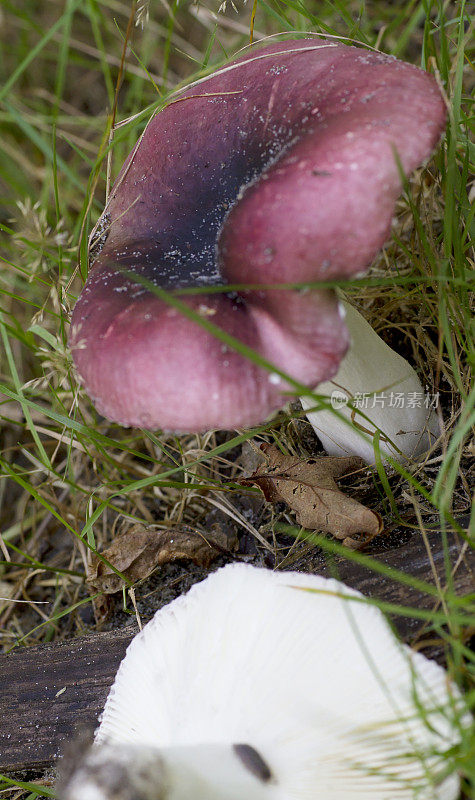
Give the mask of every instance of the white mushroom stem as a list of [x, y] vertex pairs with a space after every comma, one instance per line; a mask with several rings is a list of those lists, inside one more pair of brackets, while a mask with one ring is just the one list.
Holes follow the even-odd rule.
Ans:
[[[426, 394], [414, 369], [404, 358], [388, 346], [354, 307], [343, 301], [341, 306], [351, 338], [350, 347], [335, 377], [331, 380], [319, 385], [314, 392], [324, 396], [351, 424], [346, 423], [330, 409], [308, 412], [307, 417], [327, 452], [336, 456], [357, 455], [370, 464], [375, 462], [374, 433], [380, 431], [379, 444], [381, 452], [401, 461], [418, 456], [428, 450], [440, 433], [438, 421], [431, 405], [435, 405], [435, 398]], [[315, 408], [316, 401], [305, 395], [301, 400], [304, 409]]]
[[117, 790], [120, 786], [120, 797], [129, 800], [159, 800], [166, 795], [166, 800], [189, 800], [193, 798], [210, 800], [271, 800], [273, 792], [272, 781], [263, 781], [250, 771], [236, 753], [236, 749], [226, 744], [204, 744], [164, 748], [160, 749], [141, 745], [108, 744], [90, 750], [68, 784], [66, 792], [67, 800], [111, 800], [119, 796]]

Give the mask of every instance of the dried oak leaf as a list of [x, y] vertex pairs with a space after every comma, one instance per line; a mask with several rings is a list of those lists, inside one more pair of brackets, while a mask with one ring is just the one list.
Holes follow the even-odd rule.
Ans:
[[[230, 540], [219, 528], [208, 534], [201, 533], [193, 529], [185, 527], [165, 530], [136, 524], [124, 533], [117, 536], [112, 544], [100, 554], [132, 583], [151, 574], [156, 566], [180, 559], [189, 559], [199, 566], [208, 567], [212, 560], [230, 549]], [[87, 581], [92, 588], [104, 594], [112, 594], [121, 590], [124, 585], [124, 580], [97, 556], [93, 554], [88, 572]]]
[[365, 544], [381, 532], [383, 525], [379, 515], [340, 491], [334, 479], [354, 470], [366, 466], [362, 459], [355, 457], [328, 457], [304, 459], [299, 457], [283, 455], [279, 449], [272, 445], [262, 444], [261, 449], [266, 459], [249, 478], [240, 480], [245, 485], [257, 485], [262, 491], [267, 501], [273, 503], [284, 502], [295, 512], [298, 524], [305, 528], [329, 532], [349, 546], [360, 546], [361, 542], [351, 538], [356, 534], [363, 534]]

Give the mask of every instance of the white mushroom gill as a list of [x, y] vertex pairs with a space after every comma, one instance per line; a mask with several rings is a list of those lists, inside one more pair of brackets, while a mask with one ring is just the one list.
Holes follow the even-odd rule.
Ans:
[[336, 581], [306, 574], [274, 572], [240, 564], [223, 568], [160, 611], [130, 645], [112, 686], [92, 750], [67, 782], [62, 800], [255, 800], [410, 800], [457, 800], [459, 779], [451, 769], [450, 749], [459, 741], [462, 699], [442, 668], [397, 641], [381, 612], [358, 593]]
[[[379, 444], [381, 452], [401, 461], [421, 455], [435, 442], [440, 432], [437, 418], [431, 406], [435, 399], [426, 395], [414, 369], [406, 360], [383, 341], [359, 312], [346, 301], [341, 304], [346, 314], [346, 322], [351, 338], [350, 348], [333, 379], [319, 385], [314, 392], [327, 398], [329, 403], [349, 421], [343, 421], [331, 409], [308, 412], [307, 417], [327, 452], [335, 456], [357, 455], [370, 464], [375, 463], [374, 433], [380, 431]], [[316, 403], [311, 397], [305, 396], [301, 398], [303, 409], [315, 408]]]

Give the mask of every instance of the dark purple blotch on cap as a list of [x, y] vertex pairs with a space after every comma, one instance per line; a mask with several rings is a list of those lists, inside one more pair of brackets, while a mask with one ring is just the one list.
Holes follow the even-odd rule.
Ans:
[[[106, 206], [107, 237], [73, 313], [71, 342], [78, 373], [100, 413], [122, 424], [181, 431], [242, 427], [258, 423], [286, 402], [287, 383], [231, 349], [199, 325], [123, 273], [132, 271], [166, 290], [232, 284], [274, 284], [347, 278], [367, 267], [388, 236], [395, 201], [402, 188], [394, 148], [407, 174], [431, 154], [445, 126], [445, 107], [435, 81], [423, 71], [382, 54], [323, 40], [305, 39], [258, 48], [186, 91], [152, 119], [139, 143], [125, 163]], [[325, 289], [306, 291], [270, 289], [181, 296], [189, 307], [247, 345], [301, 383], [312, 387], [334, 375], [349, 343], [334, 292]]]

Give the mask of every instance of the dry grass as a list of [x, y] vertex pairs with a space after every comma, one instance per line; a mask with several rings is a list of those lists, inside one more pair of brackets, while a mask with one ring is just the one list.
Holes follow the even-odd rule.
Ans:
[[[2, 187], [8, 236], [1, 280], [3, 318], [10, 348], [2, 365], [2, 382], [26, 401], [22, 403], [3, 395], [1, 436], [4, 480], [0, 482], [0, 513], [4, 557], [2, 594], [19, 603], [2, 601], [0, 628], [6, 646], [26, 637], [30, 643], [71, 635], [84, 628], [82, 606], [53, 622], [52, 617], [74, 607], [88, 596], [84, 584], [88, 544], [100, 550], [111, 540], [118, 525], [136, 522], [204, 526], [212, 506], [218, 502], [232, 518], [237, 491], [232, 484], [244, 471], [237, 461], [241, 441], [232, 434], [174, 437], [121, 429], [98, 416], [75, 381], [65, 338], [70, 311], [82, 283], [74, 264], [103, 202], [109, 176], [109, 159], [95, 160], [115, 114], [119, 123], [160, 100], [160, 95], [190, 77], [212, 40], [210, 61], [241, 47], [248, 33], [248, 12], [228, 10], [217, 26], [211, 9], [190, 5], [179, 10], [172, 23], [167, 7], [155, 4], [145, 22], [146, 3], [134, 9], [145, 27], [130, 27], [131, 6], [115, 2], [86, 3], [87, 10], [53, 2], [40, 13], [15, 13], [5, 5], [7, 74], [12, 73], [42, 31], [48, 31], [62, 12], [64, 21], [5, 98], [4, 162], [14, 160], [22, 171], [15, 185], [4, 169]], [[440, 280], [440, 265], [444, 258], [444, 192], [440, 167], [443, 154], [414, 176], [407, 194], [398, 203], [393, 238], [374, 263], [368, 278], [349, 290], [379, 334], [411, 359], [425, 384], [440, 395], [444, 436], [427, 463], [415, 465], [413, 474], [431, 494], [470, 389], [470, 371], [467, 367], [466, 321], [469, 310], [458, 305], [459, 295]], [[255, 440], [278, 440], [288, 452], [314, 453], [318, 446], [298, 408], [274, 419]], [[451, 472], [451, 493], [446, 510], [460, 518], [470, 513], [470, 460], [474, 442], [469, 439], [461, 449], [456, 472]], [[112, 177], [142, 126], [122, 124], [114, 138]], [[450, 303], [452, 359], [444, 351], [440, 315], [441, 292]], [[407, 483], [396, 472], [389, 476], [401, 518], [410, 506]], [[350, 32], [340, 23], [339, 33], [367, 40], [381, 21], [375, 13]], [[395, 49], [406, 19], [397, 13], [389, 22], [384, 44]], [[388, 507], [385, 498], [364, 490], [357, 475], [353, 488], [383, 514]], [[279, 29], [270, 14], [261, 14], [253, 36], [257, 39]], [[419, 23], [404, 44], [408, 54], [418, 54], [423, 30]], [[128, 25], [131, 38], [124, 58], [121, 88], [113, 104]], [[418, 500], [423, 520], [432, 525], [437, 508]], [[268, 508], [261, 522], [266, 537], [274, 520]], [[241, 532], [259, 534], [258, 528], [240, 519]], [[356, 8], [344, 3], [345, 11], [357, 20]], [[96, 193], [87, 195], [86, 185], [93, 185]], [[327, 11], [326, 25], [336, 24]], [[448, 85], [455, 80], [456, 62]], [[213, 455], [219, 442], [221, 455]]]

